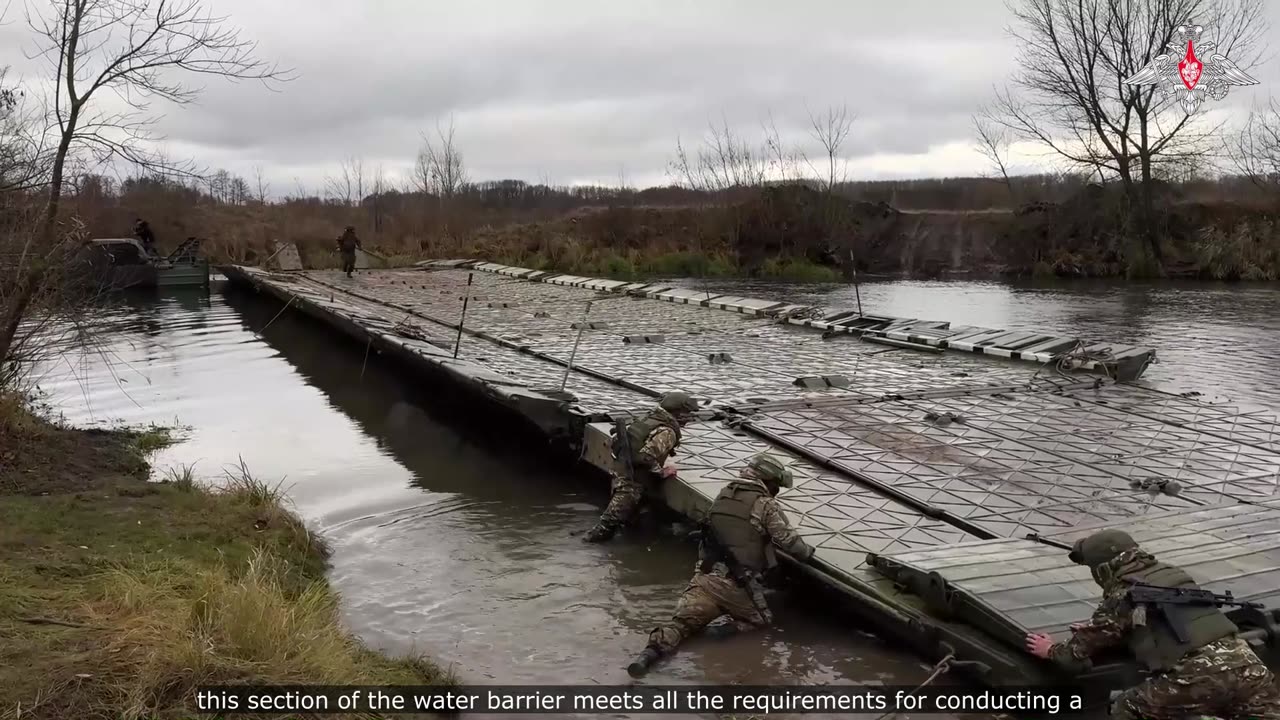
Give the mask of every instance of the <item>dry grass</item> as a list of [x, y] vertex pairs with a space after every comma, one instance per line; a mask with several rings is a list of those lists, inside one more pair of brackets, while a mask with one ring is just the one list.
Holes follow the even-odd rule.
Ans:
[[1280, 230], [1272, 220], [1261, 220], [1254, 222], [1241, 222], [1232, 229], [1224, 230], [1215, 225], [1202, 230], [1195, 249], [1197, 263], [1206, 277], [1217, 280], [1235, 280], [1260, 281], [1280, 279]]
[[[48, 495], [24, 491], [0, 496], [0, 718], [104, 718], [192, 718], [195, 688], [207, 684], [432, 684], [453, 682], [450, 676], [422, 657], [390, 658], [364, 648], [341, 624], [338, 598], [325, 581], [328, 549], [286, 505], [281, 485], [254, 479], [243, 463], [228, 471], [225, 483], [200, 482], [191, 465], [168, 472], [169, 482], [148, 483], [135, 473], [114, 470], [132, 465], [102, 456], [110, 450], [139, 458], [135, 435], [98, 433], [94, 442], [64, 447], [62, 454], [79, 452], [97, 456], [99, 465], [76, 461], [64, 465], [69, 471], [93, 476], [62, 481]], [[39, 426], [39, 421], [9, 419], [4, 427], [51, 434], [55, 443], [70, 430]], [[41, 476], [50, 469], [42, 463], [34, 468], [10, 467], [23, 474]]]

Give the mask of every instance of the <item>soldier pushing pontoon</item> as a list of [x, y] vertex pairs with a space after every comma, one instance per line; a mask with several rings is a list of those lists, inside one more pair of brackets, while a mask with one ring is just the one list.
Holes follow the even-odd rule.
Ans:
[[1236, 625], [1214, 604], [1177, 604], [1170, 613], [1163, 610], [1161, 601], [1151, 602], [1144, 594], [1158, 597], [1165, 588], [1172, 604], [1180, 594], [1203, 593], [1184, 570], [1158, 561], [1121, 530], [1104, 530], [1077, 541], [1069, 554], [1073, 562], [1090, 567], [1093, 577], [1103, 590], [1103, 598], [1089, 622], [1073, 625], [1071, 639], [1056, 644], [1044, 634], [1029, 634], [1025, 642], [1033, 655], [1052, 660], [1073, 671], [1083, 671], [1091, 665], [1090, 658], [1106, 649], [1125, 644], [1148, 674], [1146, 681], [1120, 694], [1113, 703], [1111, 716], [1120, 720], [1180, 720], [1205, 715], [1231, 720], [1280, 720], [1280, 693], [1274, 676], [1238, 633]]
[[697, 402], [685, 392], [669, 392], [662, 396], [657, 407], [644, 417], [624, 426], [620, 424], [616, 430], [614, 442], [615, 466], [611, 499], [598, 522], [582, 539], [587, 542], [602, 542], [611, 539], [619, 528], [631, 521], [647, 493], [657, 493], [663, 480], [676, 475], [675, 467], [663, 467], [680, 442], [682, 425], [686, 424], [698, 408]]
[[671, 621], [651, 632], [646, 649], [627, 669], [632, 676], [639, 677], [658, 659], [672, 653], [680, 643], [723, 615], [730, 615], [739, 631], [771, 625], [773, 617], [763, 591], [762, 578], [777, 566], [774, 543], [799, 560], [808, 560], [815, 552], [794, 530], [775, 498], [782, 488], [792, 486], [792, 474], [778, 459], [762, 453], [753, 458], [740, 472], [740, 479], [732, 481], [724, 488], [709, 509], [702, 527], [698, 561], [692, 578], [679, 599]]

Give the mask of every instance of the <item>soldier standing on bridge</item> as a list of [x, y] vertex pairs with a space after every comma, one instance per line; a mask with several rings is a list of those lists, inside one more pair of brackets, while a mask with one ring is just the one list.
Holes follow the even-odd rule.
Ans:
[[698, 559], [693, 577], [679, 598], [671, 622], [651, 631], [646, 649], [627, 669], [634, 678], [643, 675], [656, 660], [673, 652], [680, 643], [723, 615], [732, 617], [739, 631], [771, 625], [773, 617], [763, 593], [762, 578], [777, 566], [774, 543], [802, 562], [812, 557], [814, 550], [795, 532], [775, 498], [782, 488], [792, 486], [792, 474], [777, 458], [759, 453], [740, 472], [740, 479], [729, 482], [712, 504], [702, 525]]
[[342, 262], [342, 270], [348, 277], [352, 277], [352, 273], [355, 268], [356, 256], [356, 250], [362, 247], [361, 243], [356, 235], [354, 226], [347, 226], [342, 236], [338, 238], [337, 243], [340, 251]]
[[698, 408], [697, 402], [685, 392], [669, 392], [662, 396], [657, 407], [644, 417], [616, 430], [614, 439], [615, 467], [611, 499], [598, 522], [582, 539], [587, 542], [602, 542], [611, 539], [620, 527], [630, 522], [645, 496], [646, 492], [656, 492], [664, 479], [675, 476], [675, 467], [663, 467], [680, 442], [682, 424], [686, 424]]
[[1073, 625], [1071, 639], [1056, 644], [1045, 634], [1029, 634], [1026, 641], [1028, 651], [1077, 672], [1089, 668], [1091, 657], [1105, 649], [1125, 644], [1148, 673], [1146, 681], [1120, 694], [1113, 703], [1111, 716], [1120, 720], [1180, 720], [1207, 714], [1225, 719], [1280, 720], [1280, 694], [1273, 674], [1239, 635], [1237, 626], [1216, 606], [1180, 605], [1183, 641], [1161, 612], [1148, 615], [1145, 605], [1134, 605], [1129, 594], [1137, 583], [1165, 588], [1199, 589], [1184, 570], [1158, 561], [1121, 530], [1102, 530], [1076, 542], [1070, 556], [1074, 563], [1089, 566], [1094, 578], [1103, 589], [1103, 598], [1089, 622]]

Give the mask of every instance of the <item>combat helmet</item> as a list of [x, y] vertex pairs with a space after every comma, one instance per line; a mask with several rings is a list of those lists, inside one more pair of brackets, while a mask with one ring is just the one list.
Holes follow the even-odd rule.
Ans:
[[1095, 568], [1113, 559], [1125, 551], [1136, 549], [1138, 545], [1131, 536], [1121, 530], [1107, 529], [1092, 534], [1075, 542], [1068, 557], [1074, 563]]
[[752, 457], [747, 464], [747, 468], [762, 480], [767, 483], [776, 485], [781, 488], [793, 488], [793, 474], [783, 463], [776, 458], [766, 453], [761, 453]]
[[696, 400], [690, 394], [680, 391], [672, 391], [664, 394], [659, 401], [659, 407], [674, 415], [686, 415], [691, 414], [697, 411], [699, 406]]

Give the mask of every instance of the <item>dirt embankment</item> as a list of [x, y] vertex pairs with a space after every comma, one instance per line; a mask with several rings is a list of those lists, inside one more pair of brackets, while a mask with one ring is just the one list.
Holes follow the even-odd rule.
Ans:
[[196, 687], [221, 684], [432, 684], [453, 682], [448, 674], [421, 657], [389, 658], [363, 647], [341, 624], [337, 597], [325, 582], [327, 549], [284, 504], [280, 488], [258, 481], [241, 468], [216, 487], [198, 482], [188, 468], [172, 473], [166, 482], [150, 482], [146, 452], [169, 441], [165, 432], [85, 431], [49, 425], [0, 395], [0, 717], [112, 719], [194, 717]]

